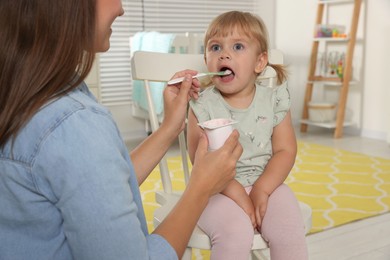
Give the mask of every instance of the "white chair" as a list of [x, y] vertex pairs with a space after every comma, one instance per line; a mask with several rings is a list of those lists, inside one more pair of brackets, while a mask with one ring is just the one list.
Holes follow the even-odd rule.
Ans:
[[[139, 79], [144, 80], [145, 91], [148, 103], [148, 111], [141, 108], [135, 103], [132, 104], [132, 114], [133, 116], [146, 119], [145, 122], [145, 126], [146, 132], [155, 131], [158, 127], [163, 118], [163, 114], [157, 115], [154, 113], [150, 113], [149, 111], [155, 111], [151, 91], [148, 82], [153, 81], [163, 82], [168, 80], [162, 80], [158, 73], [155, 78], [149, 79], [148, 70], [150, 64], [145, 63], [148, 67], [139, 67], [132, 64], [132, 78], [135, 80]], [[176, 34], [172, 43], [170, 53], [175, 53], [179, 54], [188, 53], [194, 53], [202, 50], [202, 43], [200, 40], [201, 35], [190, 33], [184, 34]], [[180, 149], [182, 152], [182, 157], [186, 156], [185, 136], [183, 131], [179, 136], [179, 141]], [[165, 157], [159, 164], [161, 176], [167, 176], [169, 172]], [[183, 160], [183, 167], [185, 174], [185, 180], [187, 184], [189, 173], [188, 162]], [[172, 191], [170, 180], [165, 181], [165, 177], [163, 177], [163, 186], [165, 191]], [[169, 75], [168, 73], [172, 73], [170, 77], [181, 68], [175, 71], [171, 69], [169, 72], [164, 71], [164, 75]], [[147, 70], [146, 75], [142, 74], [138, 77], [135, 71], [142, 73]], [[149, 55], [146, 57], [141, 59], [137, 64], [141, 64], [144, 59], [148, 60]], [[131, 56], [132, 60], [137, 59], [138, 54]], [[132, 36], [129, 39], [130, 50], [131, 48]], [[141, 53], [151, 53], [142, 51]], [[160, 197], [157, 201], [160, 202]]]
[[[150, 97], [148, 98], [149, 106], [149, 114], [153, 132], [159, 127], [156, 115], [150, 111], [154, 111], [153, 104], [150, 94], [149, 81], [156, 81], [166, 82], [173, 76], [175, 72], [186, 69], [193, 69], [202, 72], [207, 71], [202, 54], [188, 54], [160, 53], [140, 51], [134, 53], [131, 62], [132, 73], [133, 79], [144, 80], [147, 95]], [[160, 163], [160, 171], [163, 187], [163, 191], [156, 193], [156, 201], [162, 206], [154, 211], [154, 226], [158, 226], [167, 215], [179, 199], [181, 194], [178, 192], [173, 192], [169, 173], [165, 157]], [[192, 248], [203, 249], [210, 249], [211, 245], [209, 237], [199, 228], [195, 227], [186, 251], [182, 259], [191, 259], [192, 252]], [[260, 259], [265, 256], [262, 251], [269, 247], [258, 232], [254, 237], [251, 257]], [[184, 132], [179, 135], [179, 141], [184, 172], [184, 178], [186, 185], [189, 177], [187, 150], [185, 141]], [[310, 231], [311, 225], [311, 218], [312, 212], [310, 207], [306, 204], [300, 202], [301, 211], [304, 219], [306, 232]], [[269, 59], [271, 63], [278, 64], [283, 64], [283, 56], [281, 52], [276, 50], [271, 50]], [[268, 79], [267, 83], [272, 87], [275, 75], [274, 71], [268, 70], [258, 78], [262, 81]]]
[[[200, 71], [205, 71], [205, 67], [203, 59], [203, 55], [197, 54], [160, 53], [156, 52], [137, 51], [132, 55], [131, 62], [132, 78], [136, 80], [143, 80], [149, 105], [149, 118], [151, 125], [152, 131], [158, 130], [159, 124], [157, 116], [154, 112], [154, 108], [150, 90], [149, 81], [155, 81], [166, 82], [177, 72], [184, 69], [189, 68]], [[160, 161], [160, 170], [163, 187], [164, 192], [156, 194], [156, 201], [161, 205], [165, 203], [167, 195], [172, 193], [172, 187], [168, 168], [165, 157]], [[189, 176], [186, 142], [183, 131], [179, 136], [179, 143], [182, 157], [186, 160], [182, 160], [184, 172], [185, 183], [187, 184]]]

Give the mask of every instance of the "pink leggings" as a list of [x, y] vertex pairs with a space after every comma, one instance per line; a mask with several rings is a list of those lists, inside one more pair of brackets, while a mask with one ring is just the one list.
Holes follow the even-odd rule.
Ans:
[[[250, 251], [252, 246], [254, 231], [248, 216], [233, 200], [221, 194], [217, 194], [211, 198], [198, 223], [199, 227], [210, 236], [212, 246], [211, 255], [211, 260], [245, 260], [249, 259]], [[261, 233], [264, 239], [268, 242], [270, 249], [271, 260], [303, 260], [308, 259], [304, 225], [298, 202], [293, 193], [287, 185], [282, 184], [270, 195], [266, 213], [263, 220], [261, 228]], [[252, 187], [246, 187], [247, 194], [251, 191]]]

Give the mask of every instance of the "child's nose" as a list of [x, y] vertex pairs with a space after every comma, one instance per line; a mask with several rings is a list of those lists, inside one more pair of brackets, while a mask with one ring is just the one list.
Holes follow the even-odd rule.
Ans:
[[225, 51], [221, 52], [221, 53], [219, 57], [220, 60], [230, 60], [231, 58], [230, 54]]

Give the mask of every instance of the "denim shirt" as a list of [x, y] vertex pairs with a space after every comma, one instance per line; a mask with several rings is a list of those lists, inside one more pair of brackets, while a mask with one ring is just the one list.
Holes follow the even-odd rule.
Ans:
[[66, 95], [49, 103], [40, 109], [19, 133], [13, 145], [12, 152], [10, 142], [0, 149], [0, 260], [52, 259], [108, 259], [112, 260], [127, 259], [177, 259], [176, 253], [167, 241], [161, 236], [148, 234], [139, 188], [130, 157], [116, 125], [109, 111], [97, 103], [83, 82], [78, 88]]

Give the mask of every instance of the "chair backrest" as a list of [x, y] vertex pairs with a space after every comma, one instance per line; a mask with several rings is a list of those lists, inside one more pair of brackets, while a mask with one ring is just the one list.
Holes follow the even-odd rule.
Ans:
[[131, 61], [132, 78], [137, 80], [141, 80], [156, 81], [166, 82], [177, 72], [186, 69], [193, 69], [202, 72], [207, 70], [204, 59], [202, 54], [189, 54], [167, 53], [150, 52], [142, 51], [136, 51], [133, 55]]

